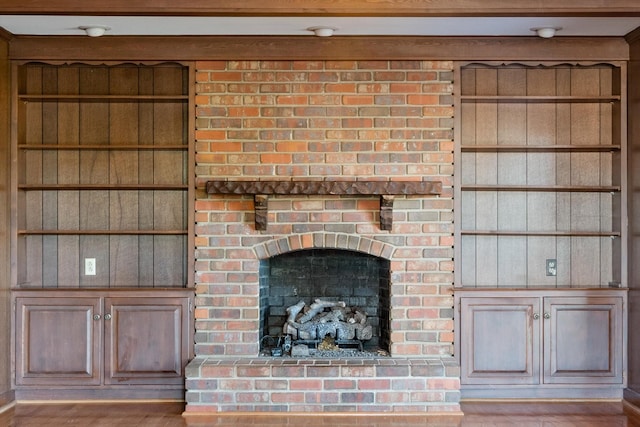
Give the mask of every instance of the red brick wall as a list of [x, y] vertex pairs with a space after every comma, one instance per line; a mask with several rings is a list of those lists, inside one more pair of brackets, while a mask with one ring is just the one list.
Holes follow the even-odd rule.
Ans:
[[[327, 247], [356, 248], [391, 260], [392, 326], [391, 356], [451, 355], [453, 348], [453, 258], [453, 204], [452, 195], [453, 149], [452, 63], [447, 61], [201, 61], [197, 63], [196, 114], [196, 174], [199, 189], [196, 204], [196, 356], [255, 356], [258, 352], [258, 268], [260, 259], [298, 248]], [[268, 231], [255, 231], [253, 220], [253, 199], [249, 196], [206, 195], [203, 189], [207, 179], [273, 180], [314, 179], [442, 180], [442, 196], [396, 196], [392, 231], [381, 231], [379, 225], [379, 201], [376, 197], [280, 196], [270, 198]]]

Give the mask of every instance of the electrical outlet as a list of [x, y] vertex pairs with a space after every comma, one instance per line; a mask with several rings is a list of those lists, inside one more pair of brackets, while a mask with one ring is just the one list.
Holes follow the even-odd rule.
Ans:
[[85, 258], [85, 275], [90, 276], [96, 275], [96, 259], [94, 258]]
[[557, 274], [557, 260], [555, 259], [547, 259], [546, 262], [546, 275], [549, 276], [556, 276]]

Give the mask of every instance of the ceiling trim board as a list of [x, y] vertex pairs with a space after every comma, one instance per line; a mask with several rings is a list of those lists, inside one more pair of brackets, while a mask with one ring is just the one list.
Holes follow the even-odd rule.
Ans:
[[419, 37], [359, 36], [320, 38], [315, 37], [251, 36], [201, 36], [167, 37], [157, 36], [82, 38], [67, 36], [53, 37], [31, 36], [16, 36], [10, 42], [9, 58], [13, 60], [56, 60], [65, 61], [80, 60], [103, 61], [158, 61], [169, 60], [182, 61], [205, 60], [450, 60], [553, 61], [624, 61], [629, 59], [629, 46], [624, 37], [561, 37], [550, 39], [542, 39], [535, 37]]
[[542, 0], [530, 1], [498, 0], [377, 0], [334, 0], [330, 2], [323, 0], [246, 0], [231, 2], [227, 0], [191, 0], [182, 2], [173, 0], [112, 0], [105, 2], [100, 2], [81, 0], [3, 0], [0, 6], [0, 14], [71, 14], [149, 16], [351, 16], [629, 16], [633, 14], [640, 15], [640, 3], [636, 0]]

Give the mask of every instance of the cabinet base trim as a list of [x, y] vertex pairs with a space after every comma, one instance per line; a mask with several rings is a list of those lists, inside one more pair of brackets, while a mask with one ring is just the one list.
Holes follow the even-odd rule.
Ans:
[[29, 401], [29, 403], [37, 403], [38, 401], [50, 403], [63, 403], [66, 401], [70, 401], [74, 402], [83, 401], [87, 402], [92, 401], [108, 402], [115, 401], [128, 401], [132, 399], [151, 402], [156, 401], [177, 401], [184, 402], [185, 389], [135, 389], [131, 388], [118, 390], [114, 389], [105, 390], [103, 389], [89, 389], [85, 388], [63, 389], [56, 388], [46, 389], [40, 388], [38, 389], [17, 389], [15, 392], [15, 400], [19, 402], [24, 401]]
[[563, 387], [559, 388], [529, 387], [521, 388], [499, 387], [470, 389], [463, 386], [461, 390], [461, 400], [494, 399], [500, 399], [512, 401], [519, 399], [582, 399], [610, 399], [621, 400], [623, 397], [623, 387], [616, 387], [608, 388], [600, 386], [590, 387]]

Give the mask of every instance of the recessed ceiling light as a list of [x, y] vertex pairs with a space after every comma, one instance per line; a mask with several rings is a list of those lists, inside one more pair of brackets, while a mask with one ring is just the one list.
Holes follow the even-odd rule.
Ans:
[[105, 32], [111, 29], [110, 27], [106, 26], [98, 25], [94, 25], [96, 26], [81, 26], [77, 27], [81, 30], [84, 30], [88, 36], [93, 37], [99, 37], [105, 34]]
[[531, 28], [531, 31], [535, 31], [538, 36], [542, 38], [551, 38], [555, 36], [556, 32], [562, 29], [562, 27], [539, 27], [537, 28]]
[[334, 32], [338, 29], [334, 27], [322, 26], [317, 26], [315, 27], [310, 27], [306, 29], [313, 32], [314, 32], [316, 36], [321, 37], [328, 37], [332, 36]]

